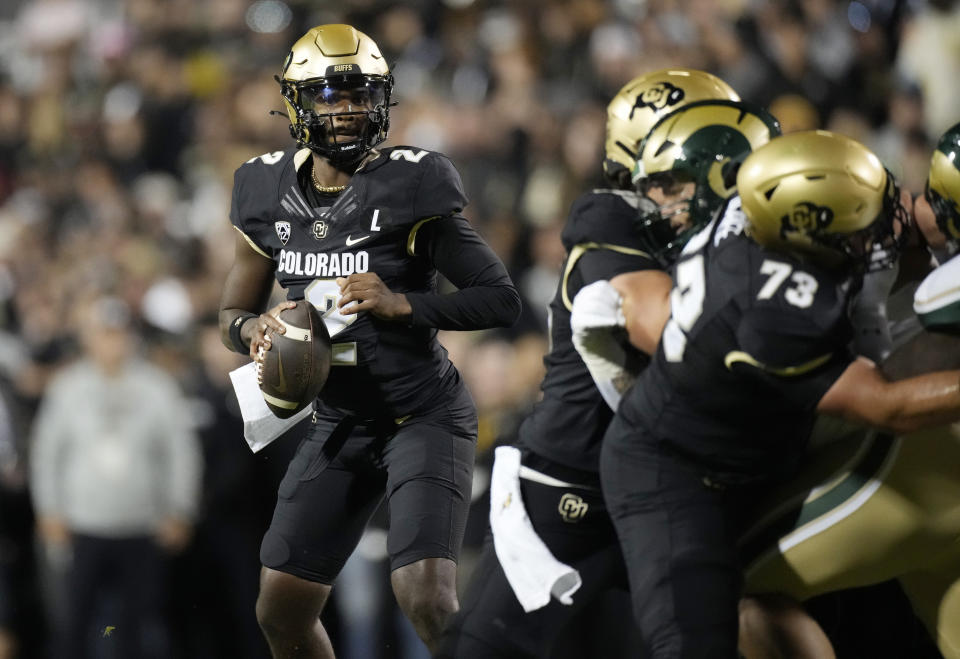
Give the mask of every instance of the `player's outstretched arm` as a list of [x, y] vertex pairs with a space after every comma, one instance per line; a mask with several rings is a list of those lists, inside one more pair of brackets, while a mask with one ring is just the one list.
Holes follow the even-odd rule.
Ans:
[[254, 360], [261, 342], [269, 343], [268, 330], [283, 332], [283, 327], [275, 318], [282, 309], [294, 306], [293, 302], [283, 302], [265, 313], [260, 313], [265, 309], [274, 286], [274, 264], [272, 260], [253, 249], [243, 234], [238, 232], [235, 241], [235, 258], [224, 285], [220, 303], [219, 320], [222, 341], [229, 349], [242, 353], [248, 353]]
[[466, 219], [457, 214], [426, 222], [418, 232], [412, 247], [415, 254], [425, 258], [459, 290], [446, 294], [410, 293], [404, 295], [411, 308], [410, 325], [449, 330], [472, 330], [511, 326], [518, 319], [521, 309], [520, 297], [501, 260], [479, 235]]
[[817, 409], [819, 413], [835, 416], [901, 433], [942, 425], [960, 420], [960, 370], [940, 371], [892, 382], [886, 379], [873, 362], [864, 358], [859, 358], [848, 366], [818, 403]]

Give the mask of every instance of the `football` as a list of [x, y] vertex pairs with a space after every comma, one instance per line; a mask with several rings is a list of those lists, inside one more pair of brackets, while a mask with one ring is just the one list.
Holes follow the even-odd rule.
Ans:
[[326, 327], [317, 309], [308, 301], [300, 300], [294, 308], [283, 310], [278, 317], [287, 329], [285, 334], [273, 333], [271, 348], [261, 352], [262, 357], [257, 362], [258, 384], [268, 407], [278, 418], [289, 418], [312, 403], [326, 382], [331, 363], [331, 343]]

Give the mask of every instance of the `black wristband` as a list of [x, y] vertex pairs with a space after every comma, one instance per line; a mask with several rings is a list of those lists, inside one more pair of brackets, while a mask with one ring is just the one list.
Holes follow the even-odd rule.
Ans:
[[239, 353], [244, 354], [249, 353], [249, 346], [243, 343], [241, 332], [243, 325], [249, 320], [253, 318], [257, 318], [258, 314], [248, 313], [244, 313], [236, 318], [230, 323], [229, 334], [230, 340], [234, 350]]

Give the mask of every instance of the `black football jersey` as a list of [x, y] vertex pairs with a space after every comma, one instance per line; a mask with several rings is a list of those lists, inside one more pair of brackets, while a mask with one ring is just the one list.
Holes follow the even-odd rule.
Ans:
[[[637, 197], [633, 192], [600, 189], [583, 195], [574, 202], [562, 234], [562, 241], [568, 253], [555, 296], [549, 306], [550, 349], [544, 359], [546, 373], [541, 385], [543, 396], [520, 428], [520, 441], [538, 454], [572, 468], [598, 472], [600, 442], [613, 413], [598, 391], [590, 374], [573, 344], [570, 317], [573, 299], [582, 287], [599, 280], [607, 280], [625, 272], [657, 268], [656, 262], [640, 248], [636, 235]], [[643, 365], [639, 351], [637, 369]]]
[[855, 288], [851, 279], [759, 246], [744, 234], [744, 218], [738, 197], [734, 197], [720, 215], [688, 243], [675, 267], [670, 316], [655, 357], [623, 401], [618, 412], [647, 439], [701, 464], [721, 482], [746, 482], [792, 468], [805, 447], [818, 402], [852, 359], [847, 347], [852, 335], [847, 306]]
[[290, 300], [305, 298], [319, 308], [330, 334], [333, 347], [333, 366], [320, 399], [327, 405], [358, 415], [405, 415], [459, 385], [461, 379], [436, 338], [436, 328], [381, 320], [368, 313], [342, 315], [336, 307], [340, 292], [335, 279], [355, 273], [375, 272], [392, 291], [412, 294], [436, 292], [437, 273], [429, 260], [415, 254], [417, 237], [425, 223], [452, 221], [467, 202], [458, 172], [444, 155], [415, 148], [398, 146], [384, 149], [355, 174], [347, 188], [337, 196], [316, 195], [308, 184], [310, 151], [293, 149], [261, 155], [244, 163], [235, 173], [231, 219], [254, 249], [276, 262], [275, 276]]

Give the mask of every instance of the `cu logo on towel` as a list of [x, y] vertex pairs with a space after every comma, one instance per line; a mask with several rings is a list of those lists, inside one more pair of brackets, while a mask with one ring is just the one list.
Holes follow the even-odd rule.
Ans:
[[561, 498], [559, 504], [558, 509], [561, 516], [565, 522], [572, 523], [579, 522], [585, 515], [590, 505], [583, 501], [581, 497], [572, 493], [565, 493]]

